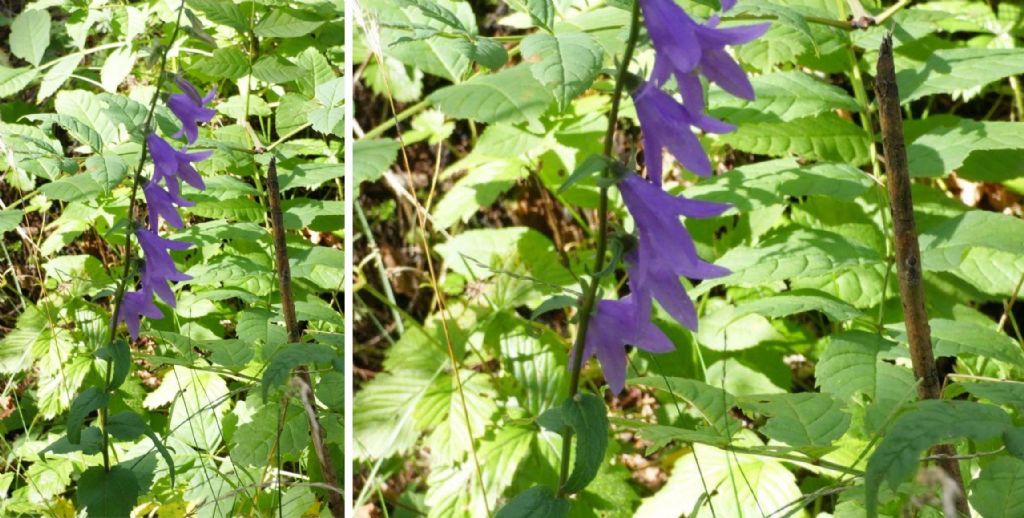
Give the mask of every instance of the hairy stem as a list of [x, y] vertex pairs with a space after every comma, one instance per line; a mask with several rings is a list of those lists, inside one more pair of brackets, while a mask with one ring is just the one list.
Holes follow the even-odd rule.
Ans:
[[[619, 65], [604, 142], [603, 152], [605, 157], [611, 157], [613, 151], [615, 134], [622, 95], [625, 87], [629, 64], [635, 49], [639, 33], [640, 15], [639, 1], [633, 3], [629, 36], [625, 50]], [[572, 398], [578, 394], [584, 346], [590, 318], [596, 304], [596, 296], [600, 280], [596, 275], [586, 287], [579, 314], [579, 326], [574, 345], [574, 352], [568, 396]], [[607, 246], [608, 187], [604, 184], [600, 188], [600, 198], [598, 212], [597, 248], [595, 254], [594, 274], [604, 269], [604, 263]], [[566, 428], [563, 437], [558, 493], [560, 497], [564, 495], [562, 487], [568, 478], [572, 443], [572, 431]], [[609, 171], [606, 169], [601, 175], [607, 176]]]
[[[913, 369], [918, 382], [918, 399], [940, 399], [942, 386], [933, 352], [928, 319], [925, 307], [920, 251], [913, 211], [913, 204], [900, 105], [893, 58], [891, 33], [883, 41], [877, 66], [875, 89], [878, 103], [884, 155], [886, 165], [899, 283]], [[938, 445], [931, 450], [939, 465], [956, 484], [959, 490], [956, 501], [959, 514], [969, 516], [965, 490], [954, 448], [950, 445]]]

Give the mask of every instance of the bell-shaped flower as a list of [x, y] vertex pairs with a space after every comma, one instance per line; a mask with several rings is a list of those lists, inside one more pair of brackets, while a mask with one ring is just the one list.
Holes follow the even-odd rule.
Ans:
[[692, 329], [696, 329], [697, 324], [692, 302], [678, 278], [705, 279], [718, 277], [728, 274], [728, 270], [702, 260], [686, 227], [680, 220], [680, 216], [702, 218], [717, 216], [728, 209], [730, 205], [685, 198], [669, 194], [660, 187], [634, 174], [630, 174], [618, 184], [623, 199], [634, 219], [639, 237], [637, 249], [627, 259], [631, 265], [629, 272], [633, 293], [639, 297], [656, 299], [676, 320]]
[[142, 316], [153, 319], [163, 319], [163, 314], [153, 301], [153, 292], [144, 288], [142, 290], [129, 292], [124, 294], [118, 315], [118, 322], [124, 322], [128, 328], [129, 332], [133, 339], [137, 339], [139, 334], [140, 322]]
[[732, 131], [735, 127], [707, 116], [700, 111], [692, 111], [651, 82], [644, 82], [633, 94], [634, 103], [643, 133], [644, 148], [647, 155], [647, 167], [649, 176], [659, 185], [662, 178], [661, 150], [666, 149], [686, 168], [696, 174], [706, 176], [711, 175], [711, 164], [700, 142], [691, 130], [691, 126], [695, 126], [707, 132], [722, 133]]
[[165, 181], [168, 192], [176, 196], [180, 194], [180, 185], [177, 180], [183, 180], [199, 190], [205, 189], [205, 183], [191, 163], [203, 160], [211, 156], [212, 151], [205, 151], [190, 153], [185, 148], [177, 150], [167, 142], [155, 134], [150, 134], [147, 138], [147, 145], [154, 164], [153, 182]]
[[144, 254], [144, 263], [142, 269], [142, 286], [144, 291], [149, 290], [157, 295], [173, 308], [176, 304], [173, 293], [168, 284], [171, 281], [182, 281], [191, 279], [191, 277], [178, 271], [168, 250], [183, 250], [191, 247], [191, 243], [161, 238], [156, 232], [146, 229], [138, 229], [136, 234]]
[[166, 104], [182, 124], [181, 130], [173, 135], [176, 139], [184, 133], [189, 144], [194, 143], [198, 136], [198, 123], [210, 122], [216, 111], [203, 107], [212, 100], [216, 93], [215, 87], [207, 96], [201, 96], [193, 85], [181, 77], [176, 77], [176, 82], [183, 93], [170, 95]]
[[155, 182], [148, 182], [143, 189], [146, 201], [149, 217], [149, 230], [156, 231], [159, 227], [159, 223], [161, 219], [176, 228], [183, 228], [183, 221], [176, 208], [194, 206], [194, 203], [162, 188]]
[[[680, 83], [691, 80], [694, 73], [699, 72], [732, 94], [745, 99], [754, 99], [754, 92], [749, 80], [743, 70], [724, 49], [726, 45], [737, 45], [746, 43], [762, 35], [770, 27], [768, 23], [718, 29], [718, 17], [713, 17], [704, 24], [697, 23], [673, 0], [639, 0], [644, 16], [645, 24], [656, 51], [656, 61], [663, 62], [655, 66], [661, 71], [655, 78], [655, 82], [660, 84], [666, 79], [665, 74], [670, 71], [675, 74]], [[723, 9], [732, 8], [732, 2], [723, 2]]]
[[655, 353], [662, 353], [674, 350], [674, 345], [658, 327], [651, 322], [651, 309], [650, 302], [638, 297], [633, 293], [619, 300], [602, 300], [597, 302], [594, 313], [591, 315], [583, 353], [584, 361], [596, 355], [604, 376], [612, 392], [617, 394], [624, 388], [627, 368], [627, 355], [625, 347], [630, 345]]

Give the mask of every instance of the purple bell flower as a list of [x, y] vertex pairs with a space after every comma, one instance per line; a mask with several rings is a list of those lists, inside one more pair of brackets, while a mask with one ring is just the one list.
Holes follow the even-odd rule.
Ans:
[[168, 285], [168, 281], [182, 281], [191, 279], [191, 277], [178, 271], [168, 250], [183, 250], [191, 247], [191, 243], [171, 240], [162, 238], [154, 231], [146, 229], [140, 229], [135, 232], [144, 253], [144, 264], [142, 270], [142, 280], [141, 284], [144, 291], [157, 294], [166, 303], [172, 307], [176, 306], [173, 292]]
[[155, 232], [159, 227], [159, 223], [162, 219], [175, 228], [183, 228], [182, 218], [178, 213], [176, 207], [187, 207], [194, 206], [193, 202], [165, 190], [153, 181], [147, 183], [143, 189], [149, 214], [149, 229]]
[[[770, 27], [769, 23], [717, 29], [718, 17], [713, 17], [704, 24], [699, 24], [672, 0], [639, 0], [644, 16], [647, 29], [656, 50], [656, 68], [659, 72], [652, 79], [659, 85], [666, 80], [669, 71], [675, 74], [680, 83], [694, 79], [689, 77], [698, 71], [730, 93], [745, 99], [754, 99], [754, 93], [748, 78], [741, 68], [723, 48], [727, 45], [739, 45], [750, 41], [762, 35]], [[723, 9], [731, 8], [734, 2], [723, 2]]]
[[641, 298], [655, 298], [677, 320], [691, 329], [697, 329], [697, 317], [692, 303], [678, 278], [705, 279], [718, 277], [728, 274], [728, 270], [702, 260], [687, 229], [680, 220], [680, 216], [701, 218], [717, 216], [730, 207], [726, 204], [695, 200], [669, 194], [656, 185], [634, 174], [630, 174], [619, 183], [620, 192], [635, 221], [639, 237], [638, 249], [627, 258], [631, 266], [629, 272], [631, 285], [634, 294]]
[[647, 164], [648, 174], [659, 185], [662, 179], [661, 151], [666, 148], [686, 168], [696, 174], [707, 177], [711, 174], [711, 164], [697, 137], [692, 132], [689, 126], [695, 126], [707, 132], [722, 133], [732, 131], [735, 127], [707, 116], [701, 111], [692, 111], [650, 82], [644, 82], [633, 94], [635, 108], [643, 131], [644, 149], [648, 155]]
[[189, 144], [194, 143], [198, 136], [198, 123], [210, 121], [216, 112], [203, 106], [212, 100], [216, 93], [216, 87], [206, 96], [201, 96], [193, 85], [181, 77], [176, 77], [176, 82], [183, 93], [170, 95], [166, 104], [182, 124], [182, 128], [172, 136], [177, 139], [184, 133]]
[[128, 292], [124, 295], [118, 316], [118, 322], [124, 322], [126, 325], [132, 338], [137, 339], [139, 334], [140, 322], [142, 316], [153, 319], [163, 319], [163, 314], [153, 301], [153, 293], [145, 288], [140, 291]]
[[618, 394], [624, 388], [626, 375], [627, 358], [625, 347], [629, 344], [653, 353], [662, 353], [674, 350], [674, 345], [650, 319], [651, 311], [650, 302], [631, 294], [618, 300], [603, 300], [598, 302], [594, 312], [590, 319], [590, 328], [587, 334], [584, 346], [584, 361], [596, 355], [599, 361], [606, 380], [613, 393]]
[[204, 151], [192, 153], [187, 152], [187, 149], [177, 150], [167, 142], [155, 134], [150, 134], [147, 138], [147, 145], [154, 164], [153, 183], [164, 179], [168, 192], [175, 196], [180, 195], [179, 179], [188, 183], [197, 189], [201, 190], [205, 189], [205, 183], [191, 163], [203, 160], [212, 155], [212, 151]]

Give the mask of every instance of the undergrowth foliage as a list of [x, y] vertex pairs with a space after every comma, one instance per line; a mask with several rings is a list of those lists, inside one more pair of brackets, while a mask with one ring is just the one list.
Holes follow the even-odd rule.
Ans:
[[[341, 514], [332, 498], [342, 473], [343, 429], [342, 205], [343, 19], [339, 3], [311, 2], [176, 0], [165, 2], [34, 2], [7, 16], [1, 36], [6, 45], [0, 72], [0, 231], [4, 232], [0, 357], [0, 426], [4, 464], [0, 474], [0, 516], [329, 516]], [[293, 296], [287, 301], [279, 288], [269, 197], [278, 195]], [[301, 327], [285, 330], [285, 306], [292, 307]], [[278, 179], [269, 193], [268, 168], [275, 167]]]
[[[360, 0], [356, 90], [357, 274], [355, 440], [357, 508], [365, 512], [443, 516], [883, 516], [955, 514], [959, 498], [979, 517], [1010, 517], [1024, 513], [1024, 457], [1019, 445], [1024, 354], [1018, 299], [1024, 276], [1021, 196], [1024, 192], [1024, 93], [1017, 77], [1024, 72], [1024, 13], [1017, 4], [940, 0], [917, 2], [646, 0], [529, 0], [500, 2]], [[876, 98], [871, 87], [883, 38], [891, 31], [932, 345], [943, 380], [942, 399], [918, 400], [903, 312]], [[952, 480], [929, 449], [952, 443], [965, 480]]]

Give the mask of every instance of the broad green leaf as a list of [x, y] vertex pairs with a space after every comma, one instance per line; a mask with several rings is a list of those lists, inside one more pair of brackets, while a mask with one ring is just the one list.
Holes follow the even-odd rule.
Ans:
[[697, 341], [702, 346], [717, 351], [736, 351], [755, 347], [763, 342], [782, 339], [782, 335], [778, 333], [768, 320], [755, 312], [747, 312], [743, 314], [737, 314], [737, 307], [726, 305], [718, 310], [701, 318], [697, 334]]
[[32, 9], [21, 12], [14, 20], [10, 27], [9, 44], [11, 52], [16, 56], [21, 58], [35, 66], [39, 65], [50, 42], [51, 20], [49, 13], [44, 9]]
[[525, 321], [506, 313], [501, 313], [496, 317], [494, 322], [488, 326], [485, 337], [486, 343], [496, 343], [500, 349], [502, 361], [508, 371], [518, 384], [523, 406], [533, 415], [540, 415], [543, 411], [556, 406], [564, 397], [568, 384], [568, 371], [566, 367], [566, 356], [560, 340], [551, 330], [538, 332]]
[[311, 46], [294, 58], [294, 63], [302, 69], [302, 73], [298, 75], [296, 79], [299, 92], [308, 98], [314, 98], [318, 87], [336, 78], [337, 76], [327, 59], [314, 47]]
[[1024, 382], [1013, 381], [1009, 380], [974, 380], [970, 381], [958, 382], [964, 389], [980, 399], [986, 399], [994, 403], [1002, 405], [1012, 405], [1019, 408], [1024, 408]]
[[[971, 355], [994, 359], [1018, 367], [1024, 368], [1024, 353], [1016, 342], [1008, 336], [993, 329], [995, 323], [990, 327], [983, 326], [976, 323], [944, 319], [933, 319], [929, 321], [935, 356], [948, 356], [957, 357], [963, 355]], [[898, 336], [901, 342], [906, 342], [907, 338], [904, 330], [899, 325]]]
[[100, 349], [96, 353], [97, 357], [106, 361], [113, 362], [110, 381], [108, 385], [108, 390], [115, 390], [123, 384], [129, 373], [131, 368], [131, 352], [126, 341], [122, 339], [116, 339], [109, 345]]
[[11, 96], [19, 92], [33, 80], [38, 75], [38, 69], [26, 67], [18, 68], [11, 68], [0, 65], [0, 98]]
[[337, 353], [328, 346], [320, 344], [289, 344], [277, 350], [263, 373], [262, 382], [262, 395], [265, 401], [270, 389], [285, 382], [291, 371], [297, 366], [310, 364], [331, 362], [337, 358]]
[[258, 37], [291, 38], [303, 36], [312, 32], [324, 24], [325, 20], [310, 12], [286, 7], [275, 7], [255, 25], [254, 32]]
[[17, 209], [7, 209], [5, 210], [0, 210], [0, 234], [7, 232], [16, 228], [19, 226], [23, 218], [24, 212]]
[[551, 103], [552, 99], [549, 93], [534, 77], [527, 66], [519, 65], [496, 73], [477, 76], [463, 83], [446, 87], [434, 92], [427, 98], [446, 114], [452, 117], [463, 118], [489, 123], [503, 122], [512, 124], [536, 120], [547, 108]]
[[947, 94], [979, 87], [1004, 78], [1024, 73], [1024, 49], [959, 48], [935, 50], [918, 68], [897, 71], [897, 81], [902, 104], [925, 96], [937, 94]]
[[95, 152], [102, 152], [105, 146], [103, 138], [94, 128], [84, 121], [72, 116], [59, 114], [32, 114], [24, 117], [29, 120], [58, 125], [66, 131], [79, 142], [88, 146]]
[[192, 67], [199, 73], [213, 79], [224, 79], [235, 80], [245, 75], [249, 72], [249, 59], [237, 46], [230, 46], [214, 50], [213, 55], [203, 59]]
[[72, 444], [78, 444], [80, 440], [82, 427], [85, 419], [89, 414], [106, 405], [109, 399], [108, 395], [96, 387], [89, 387], [78, 395], [74, 400], [68, 413], [66, 426], [69, 440]]
[[130, 47], [122, 47], [111, 52], [106, 58], [100, 72], [100, 82], [106, 92], [115, 93], [119, 85], [127, 78], [131, 71], [137, 57], [132, 51]]
[[969, 500], [972, 506], [980, 515], [986, 518], [1013, 518], [1024, 514], [1024, 461], [1010, 457], [998, 457], [983, 465], [980, 475], [971, 482]]
[[502, 44], [494, 39], [482, 37], [478, 37], [474, 42], [472, 56], [473, 60], [492, 70], [497, 70], [504, 66], [508, 60], [508, 52]]
[[76, 71], [84, 56], [77, 54], [72, 54], [59, 59], [44, 75], [41, 81], [39, 89], [37, 93], [37, 104], [48, 98], [60, 89], [71, 75]]
[[869, 517], [877, 516], [878, 492], [884, 482], [893, 490], [911, 478], [918, 469], [921, 454], [931, 446], [962, 437], [978, 441], [983, 441], [998, 437], [1011, 426], [1011, 418], [1006, 412], [996, 406], [961, 400], [926, 400], [917, 402], [911, 410], [902, 414], [894, 421], [869, 459], [865, 475], [866, 506]]
[[188, 0], [188, 6], [198, 10], [211, 21], [218, 24], [229, 26], [240, 32], [245, 32], [249, 30], [249, 20], [250, 12], [254, 7], [252, 3], [246, 2], [246, 11], [241, 10], [243, 6], [232, 1], [216, 0]]
[[343, 104], [344, 100], [344, 78], [337, 78], [318, 85], [315, 90], [315, 98], [321, 105], [309, 113], [308, 119], [313, 129], [324, 134], [334, 134], [339, 137], [343, 137], [343, 130], [341, 124], [344, 118]]
[[757, 314], [771, 318], [778, 318], [811, 311], [819, 311], [836, 321], [849, 321], [863, 315], [861, 311], [837, 298], [817, 290], [793, 290], [774, 296], [766, 296], [740, 305], [736, 308], [734, 316], [738, 317], [749, 314]]
[[414, 425], [413, 413], [416, 403], [422, 399], [433, 380], [433, 376], [419, 372], [380, 373], [372, 380], [362, 386], [355, 396], [353, 406], [362, 409], [354, 415], [354, 455], [361, 459], [379, 459], [406, 452], [415, 444], [418, 435]]
[[931, 177], [942, 176], [957, 171], [974, 152], [1002, 150], [1006, 151], [1024, 148], [1024, 123], [999, 121], [977, 121], [960, 119], [955, 123], [945, 124], [931, 129], [914, 140], [907, 149], [909, 171], [913, 177]]
[[913, 374], [906, 368], [884, 361], [883, 358], [892, 356], [898, 345], [875, 334], [862, 331], [848, 331], [831, 336], [827, 345], [815, 369], [815, 379], [822, 392], [832, 394], [841, 402], [851, 401], [855, 394], [860, 393], [877, 402], [882, 400], [901, 401], [907, 397], [915, 395]]
[[468, 32], [467, 28], [453, 11], [446, 8], [443, 4], [429, 1], [430, 0], [395, 0], [396, 4], [408, 7], [412, 7], [416, 9], [425, 16], [441, 23], [459, 32]]
[[590, 87], [601, 68], [603, 61], [603, 50], [595, 39], [588, 34], [580, 32], [569, 32], [549, 34], [539, 32], [526, 37], [521, 44], [521, 50], [524, 60], [529, 63], [532, 74], [546, 89], [552, 92], [560, 109], [564, 111], [574, 99]]
[[281, 84], [293, 81], [298, 77], [302, 69], [281, 56], [274, 55], [272, 56], [263, 56], [254, 64], [252, 72], [254, 77], [260, 80], [275, 84]]
[[770, 438], [797, 448], [812, 447], [831, 447], [834, 441], [845, 433], [850, 424], [850, 415], [842, 412], [842, 404], [827, 394], [815, 393], [789, 393], [749, 398], [740, 405], [751, 408], [769, 417], [767, 424], [758, 430]]
[[740, 423], [733, 423], [727, 411], [735, 405], [735, 401], [732, 395], [717, 387], [695, 380], [673, 377], [648, 376], [628, 380], [626, 384], [648, 386], [657, 389], [670, 398], [666, 400], [667, 404], [674, 405], [673, 399], [678, 399], [691, 406], [693, 411], [710, 427], [712, 431], [722, 437], [729, 438], [741, 428]]
[[142, 490], [136, 476], [129, 467], [122, 465], [111, 466], [110, 471], [106, 471], [103, 466], [93, 466], [84, 471], [78, 481], [76, 497], [78, 508], [87, 510], [90, 517], [118, 518], [129, 516]]
[[465, 223], [482, 209], [490, 206], [503, 194], [515, 185], [526, 173], [519, 162], [497, 159], [468, 170], [467, 175], [459, 179], [436, 205], [433, 210], [434, 224], [440, 228], [447, 229], [460, 222]]
[[93, 155], [86, 160], [85, 164], [90, 177], [101, 186], [103, 190], [108, 192], [120, 184], [120, 182], [128, 175], [128, 164], [118, 155], [111, 153]]
[[189, 213], [212, 219], [227, 219], [237, 221], [262, 221], [265, 211], [259, 203], [247, 198], [233, 198], [222, 200], [210, 199], [206, 197], [201, 198], [194, 196], [192, 198], [196, 201], [196, 205], [187, 209]]
[[859, 106], [855, 99], [840, 88], [817, 79], [806, 73], [798, 71], [788, 71], [762, 75], [750, 78], [757, 95], [755, 100], [749, 101], [734, 96], [716, 87], [709, 92], [708, 102], [711, 114], [729, 121], [739, 123], [785, 121], [790, 121], [835, 110], [842, 110], [853, 112], [859, 111]]
[[497, 513], [495, 518], [528, 518], [532, 517], [565, 518], [569, 517], [570, 503], [566, 500], [557, 498], [551, 488], [544, 486], [535, 486], [511, 498]]
[[143, 435], [147, 429], [147, 425], [139, 415], [132, 411], [125, 411], [110, 416], [108, 421], [107, 428], [108, 432], [116, 439], [124, 441], [132, 441]]
[[63, 116], [70, 116], [82, 122], [97, 133], [105, 144], [109, 145], [120, 141], [120, 133], [115, 123], [105, 113], [105, 106], [99, 97], [89, 92], [81, 90], [60, 90], [54, 98], [54, 106], [57, 113]]
[[604, 400], [589, 394], [580, 394], [562, 404], [561, 415], [566, 425], [574, 431], [575, 453], [574, 465], [571, 473], [561, 489], [568, 494], [574, 494], [580, 492], [593, 480], [601, 466], [607, 446], [609, 427]]
[[812, 160], [845, 162], [857, 166], [867, 163], [870, 158], [869, 152], [870, 140], [867, 134], [863, 129], [833, 113], [819, 115], [795, 119], [784, 122], [770, 122], [743, 124], [734, 132], [722, 135], [722, 142], [745, 152], [778, 157], [793, 155]]
[[982, 248], [1018, 255], [1024, 255], [1024, 242], [1018, 237], [1024, 234], [1024, 221], [1008, 215], [985, 211], [969, 211], [929, 230], [921, 235], [922, 265], [925, 270], [942, 271], [954, 270], [960, 266], [971, 249]]
[[51, 198], [64, 201], [77, 201], [87, 199], [93, 199], [105, 189], [91, 176], [87, 174], [76, 174], [76, 175], [65, 177], [53, 182], [42, 185], [39, 189], [40, 192]]
[[238, 406], [245, 405], [248, 415], [241, 419], [231, 447], [231, 457], [233, 461], [245, 466], [265, 466], [273, 462], [279, 447], [282, 459], [297, 460], [304, 449], [310, 446], [309, 425], [307, 418], [302, 408], [295, 399], [291, 400], [282, 415], [282, 405], [280, 401], [271, 401], [264, 404], [255, 403], [255, 398], [251, 398]]
[[370, 140], [359, 140], [353, 144], [354, 163], [353, 168], [354, 181], [357, 186], [362, 183], [375, 181], [380, 178], [387, 169], [396, 161], [400, 145], [397, 141], [389, 139], [372, 139]]

